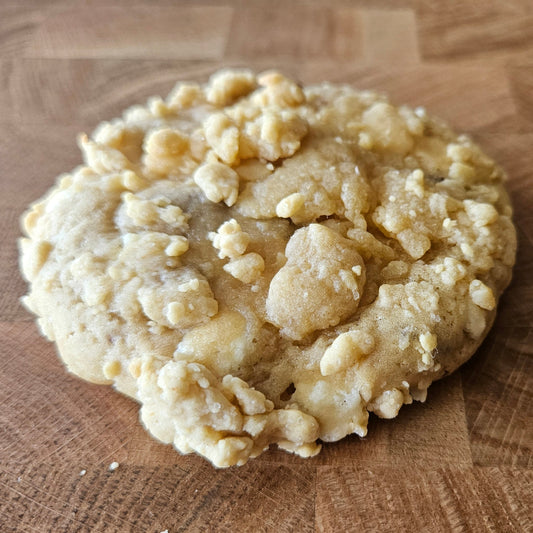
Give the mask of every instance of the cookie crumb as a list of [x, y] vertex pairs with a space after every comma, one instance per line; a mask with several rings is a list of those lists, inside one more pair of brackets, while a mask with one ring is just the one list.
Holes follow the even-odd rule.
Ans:
[[212, 242], [214, 247], [219, 250], [218, 256], [222, 259], [227, 257], [233, 259], [245, 253], [245, 251], [250, 241], [250, 237], [248, 233], [242, 231], [241, 227], [235, 219], [231, 219], [220, 226], [215, 234], [215, 232], [209, 233], [208, 237]]

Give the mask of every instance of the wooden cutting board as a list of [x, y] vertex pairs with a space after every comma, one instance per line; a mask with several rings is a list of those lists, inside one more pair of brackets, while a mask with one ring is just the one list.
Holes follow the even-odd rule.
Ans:
[[[0, 531], [76, 532], [281, 531], [422, 531], [426, 532], [533, 531], [532, 465], [533, 274], [533, 6], [529, 0], [424, 2], [415, 0], [385, 1], [246, 1], [5, 0], [0, 3], [0, 303]], [[520, 244], [514, 280], [501, 302], [495, 327], [474, 358], [453, 376], [431, 387], [427, 403], [404, 407], [395, 421], [371, 420], [367, 439], [354, 437], [326, 446], [320, 456], [306, 461], [274, 449], [243, 467], [217, 471], [199, 457], [181, 455], [151, 439], [139, 424], [137, 404], [105, 387], [88, 384], [67, 374], [55, 354], [54, 347], [40, 337], [32, 318], [18, 303], [26, 288], [18, 273], [16, 242], [19, 217], [27, 204], [45, 192], [58, 174], [81, 162], [74, 136], [153, 94], [166, 94], [178, 79], [206, 79], [217, 67], [247, 65], [257, 69], [277, 67], [307, 83], [328, 80], [389, 92], [394, 102], [421, 105], [471, 135], [508, 169]], [[107, 468], [114, 460], [120, 464], [114, 472]]]

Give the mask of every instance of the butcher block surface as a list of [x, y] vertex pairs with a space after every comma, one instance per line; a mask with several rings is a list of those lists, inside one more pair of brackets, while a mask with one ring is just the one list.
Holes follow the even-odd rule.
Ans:
[[[191, 531], [360, 532], [533, 532], [533, 3], [527, 0], [372, 1], [88, 0], [2, 0], [0, 8], [0, 532], [187, 532]], [[427, 403], [404, 406], [395, 420], [371, 419], [367, 438], [352, 437], [324, 446], [321, 455], [307, 460], [273, 449], [242, 467], [217, 470], [199, 456], [184, 456], [150, 438], [138, 421], [138, 404], [106, 387], [86, 383], [67, 373], [51, 344], [40, 336], [32, 316], [19, 304], [26, 287], [19, 274], [16, 242], [21, 212], [52, 185], [56, 176], [82, 162], [74, 137], [154, 94], [165, 95], [179, 79], [204, 79], [221, 66], [249, 66], [258, 70], [276, 67], [306, 83], [328, 80], [389, 93], [393, 102], [424, 107], [470, 135], [507, 169], [520, 245], [513, 282], [501, 300], [495, 326], [474, 357], [456, 373], [431, 387]]]

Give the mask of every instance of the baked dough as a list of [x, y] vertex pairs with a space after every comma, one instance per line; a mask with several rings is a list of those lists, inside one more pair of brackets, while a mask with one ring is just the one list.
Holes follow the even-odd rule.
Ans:
[[68, 370], [90, 382], [109, 384], [140, 402], [141, 420], [152, 435], [183, 453], [200, 453], [218, 467], [241, 465], [273, 444], [304, 457], [318, 454], [322, 442], [338, 440], [349, 434], [366, 435], [369, 411], [383, 418], [395, 417], [402, 404], [425, 399], [429, 384], [455, 370], [474, 353], [493, 321], [499, 296], [509, 282], [517, 244], [502, 170], [465, 135], [457, 135], [421, 108], [394, 107], [384, 96], [326, 83], [305, 88], [275, 71], [257, 75], [247, 70], [221, 70], [205, 84], [179, 83], [165, 101], [157, 97], [127, 110], [121, 118], [100, 124], [91, 137], [78, 137], [85, 164], [58, 178], [57, 185], [24, 216], [20, 245], [22, 271], [32, 287], [23, 302], [37, 317], [42, 333], [55, 342]]

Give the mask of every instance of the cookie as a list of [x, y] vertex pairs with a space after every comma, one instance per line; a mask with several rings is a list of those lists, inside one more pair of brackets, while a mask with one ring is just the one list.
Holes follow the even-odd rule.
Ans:
[[165, 100], [155, 97], [145, 106], [130, 107], [121, 118], [100, 124], [91, 137], [78, 137], [85, 164], [58, 178], [56, 186], [23, 217], [24, 238], [20, 240], [21, 268], [31, 287], [23, 303], [37, 316], [41, 332], [54, 342], [68, 370], [86, 380], [111, 385], [140, 403], [140, 418], [152, 436], [184, 453], [197, 452], [219, 467], [243, 464], [273, 444], [304, 457], [318, 454], [322, 442], [336, 441], [351, 433], [365, 436], [369, 412], [393, 419], [402, 405], [425, 400], [429, 384], [453, 371], [473, 354], [494, 320], [498, 298], [510, 280], [517, 245], [503, 171], [467, 135], [457, 135], [422, 108], [394, 107], [383, 95], [328, 83], [304, 87], [274, 71], [256, 75], [244, 69], [215, 72], [207, 84], [179, 83]]

